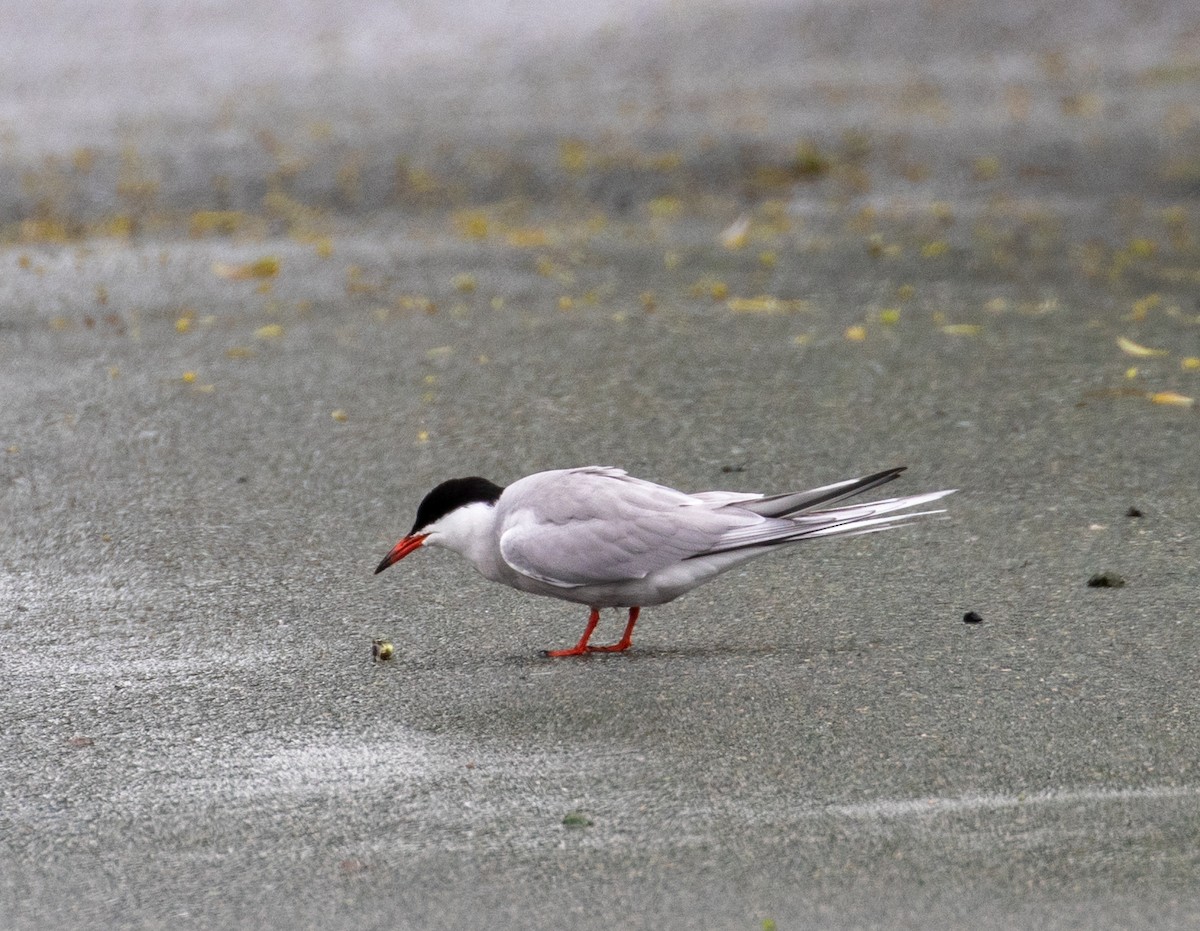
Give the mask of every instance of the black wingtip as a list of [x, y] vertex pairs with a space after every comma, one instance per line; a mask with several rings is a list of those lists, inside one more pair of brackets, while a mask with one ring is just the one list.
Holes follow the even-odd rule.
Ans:
[[853, 497], [895, 480], [906, 470], [907, 466], [897, 466], [861, 478], [847, 480], [803, 492], [778, 494], [741, 504], [743, 508], [771, 517], [786, 517], [792, 514], [813, 509], [821, 505]]
[[848, 487], [840, 494], [835, 497], [838, 499], [851, 498], [889, 483], [897, 478], [906, 470], [908, 466], [897, 466], [862, 478]]

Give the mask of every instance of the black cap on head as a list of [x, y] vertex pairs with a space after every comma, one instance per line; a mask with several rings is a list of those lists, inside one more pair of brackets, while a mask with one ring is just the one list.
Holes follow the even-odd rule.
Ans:
[[415, 522], [409, 536], [462, 506], [470, 503], [482, 502], [493, 506], [505, 489], [488, 480], [477, 476], [447, 480], [438, 485], [423, 498], [418, 508]]

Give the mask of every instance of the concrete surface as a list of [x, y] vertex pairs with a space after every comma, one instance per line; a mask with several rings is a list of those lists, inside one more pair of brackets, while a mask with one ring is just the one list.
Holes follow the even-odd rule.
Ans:
[[[1200, 662], [1197, 638], [1200, 362], [1200, 18], [1189, 3], [1000, 3], [604, 4], [587, 17], [545, 6], [243, 5], [215, 2], [9, 5], [0, 34], [0, 699], [0, 926], [7, 928], [1186, 928], [1200, 924]], [[630, 654], [546, 662], [537, 651], [575, 641], [584, 613], [489, 586], [448, 553], [420, 553], [378, 579], [370, 573], [436, 480], [478, 472], [502, 483], [539, 468], [606, 462], [679, 487], [785, 490], [907, 463], [904, 492], [956, 486], [948, 520], [768, 558], [644, 616]], [[392, 639], [396, 658], [372, 664], [372, 638]], [[1122, 589], [1086, 585], [1105, 570], [1125, 577]]]

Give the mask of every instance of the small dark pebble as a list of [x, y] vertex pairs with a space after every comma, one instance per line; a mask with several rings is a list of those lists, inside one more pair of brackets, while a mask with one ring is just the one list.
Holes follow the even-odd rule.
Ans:
[[745, 465], [722, 465], [720, 471], [725, 474], [740, 473], [745, 471]]
[[1118, 574], [1107, 570], [1106, 572], [1098, 573], [1090, 577], [1087, 583], [1088, 587], [1097, 587], [1118, 588], [1126, 585], [1126, 580]]
[[970, 624], [976, 624], [980, 623], [984, 620], [981, 615], [974, 611], [968, 611], [963, 616], [963, 622]]
[[1144, 516], [1143, 512], [1135, 506], [1130, 506], [1126, 512], [1126, 516], [1132, 518], [1139, 518]]

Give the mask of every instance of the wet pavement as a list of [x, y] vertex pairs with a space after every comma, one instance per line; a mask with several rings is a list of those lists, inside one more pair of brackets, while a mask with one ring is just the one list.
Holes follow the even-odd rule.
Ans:
[[[14, 14], [0, 43], [0, 599], [0, 924], [7, 928], [446, 927], [1194, 927], [1200, 917], [1197, 405], [1200, 394], [1200, 17], [1186, 4], [881, 3], [773, 5], [609, 3], [581, 22], [532, 2], [482, 16], [467, 5], [398, 11], [374, 3], [299, 8], [79, 3], [42, 20]], [[897, 494], [955, 486], [947, 520], [770, 556], [644, 616], [629, 654], [547, 662], [538, 651], [575, 642], [585, 613], [490, 586], [449, 553], [418, 553], [378, 579], [371, 574], [430, 486], [448, 475], [478, 473], [503, 483], [540, 468], [605, 463], [678, 487], [784, 491], [907, 463]], [[372, 663], [372, 639], [392, 640], [394, 659]], [[1105, 571], [1126, 585], [1089, 587]]]

